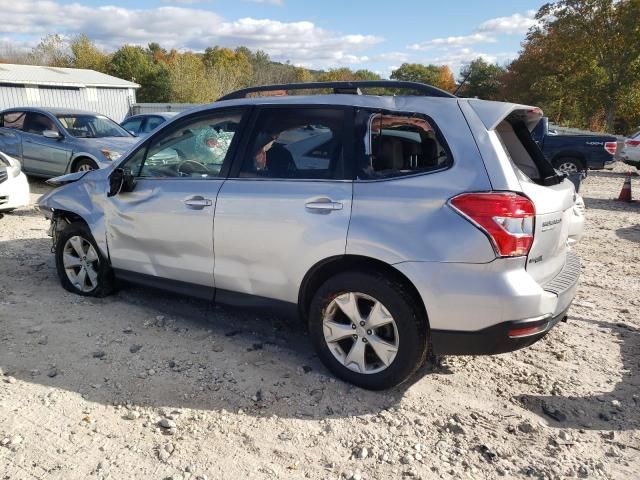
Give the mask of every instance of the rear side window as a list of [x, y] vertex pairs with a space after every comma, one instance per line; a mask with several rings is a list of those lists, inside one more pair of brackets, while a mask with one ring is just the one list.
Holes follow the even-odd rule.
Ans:
[[3, 115], [2, 120], [2, 126], [7, 128], [11, 128], [19, 130], [23, 129], [26, 113], [24, 112], [8, 112]]
[[369, 118], [368, 139], [367, 151], [365, 157], [365, 164], [361, 166], [358, 177], [362, 179], [381, 179], [421, 173], [447, 168], [452, 162], [450, 154], [444, 146], [430, 121], [423, 117], [398, 114], [389, 114], [375, 113]]
[[299, 108], [266, 108], [259, 113], [245, 155], [240, 172], [240, 177], [260, 177], [284, 179], [345, 179], [344, 164], [344, 150], [343, 145], [345, 126], [345, 109], [321, 108]]

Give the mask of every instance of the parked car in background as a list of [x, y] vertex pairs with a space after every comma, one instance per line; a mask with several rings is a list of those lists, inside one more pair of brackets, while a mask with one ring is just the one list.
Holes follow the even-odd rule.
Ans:
[[617, 138], [610, 135], [584, 135], [560, 134], [554, 130], [549, 130], [548, 117], [543, 117], [533, 131], [532, 136], [552, 165], [559, 170], [570, 174], [591, 169], [602, 169], [607, 165], [612, 164], [617, 150]]
[[159, 112], [155, 113], [151, 113], [135, 115], [127, 118], [121, 123], [121, 126], [130, 133], [139, 137], [145, 137], [159, 126], [178, 114], [178, 112]]
[[137, 142], [136, 138], [106, 116], [90, 112], [64, 109], [42, 108], [13, 108], [0, 112], [0, 151], [12, 156], [21, 162], [22, 169], [26, 174], [43, 177], [51, 177], [70, 172], [92, 170], [109, 165]]
[[634, 166], [640, 170], [640, 130], [638, 130], [625, 139], [624, 144], [620, 155], [623, 162], [629, 165]]
[[[49, 181], [59, 187], [40, 198], [39, 209], [51, 220], [56, 264], [62, 287], [81, 296], [107, 296], [117, 279], [128, 280], [221, 302], [258, 305], [262, 302], [293, 306], [304, 320], [321, 361], [338, 376], [363, 388], [386, 389], [405, 381], [423, 364], [428, 354], [495, 354], [523, 348], [543, 337], [565, 317], [578, 287], [579, 261], [567, 243], [580, 237], [582, 225], [575, 213], [576, 196], [573, 184], [550, 165], [529, 134], [542, 115], [539, 109], [517, 104], [458, 98], [434, 87], [410, 82], [366, 81], [317, 83], [249, 88], [229, 95], [212, 104], [186, 113], [157, 129], [112, 168], [66, 175]], [[246, 97], [267, 90], [327, 89], [334, 95]], [[367, 88], [416, 89], [419, 96], [360, 94]]]
[[21, 207], [29, 205], [30, 199], [30, 194], [29, 185], [26, 176], [21, 170], [21, 166], [18, 160], [0, 152], [0, 212], [8, 212]]

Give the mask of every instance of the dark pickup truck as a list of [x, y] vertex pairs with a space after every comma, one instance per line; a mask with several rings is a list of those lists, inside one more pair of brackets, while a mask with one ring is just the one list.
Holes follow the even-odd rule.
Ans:
[[573, 173], [590, 169], [602, 169], [607, 165], [613, 163], [617, 147], [617, 141], [614, 136], [606, 135], [585, 135], [559, 134], [554, 130], [549, 130], [548, 117], [543, 117], [533, 131], [532, 136], [543, 152], [545, 156], [553, 165], [558, 170], [569, 173]]

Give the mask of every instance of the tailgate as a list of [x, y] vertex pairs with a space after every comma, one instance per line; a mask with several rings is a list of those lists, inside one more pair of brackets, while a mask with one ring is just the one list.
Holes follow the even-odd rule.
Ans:
[[527, 261], [527, 271], [540, 285], [544, 285], [553, 279], [564, 267], [567, 256], [567, 242], [569, 235], [575, 199], [575, 190], [573, 184], [567, 179], [556, 185], [548, 186], [542, 186], [534, 183], [527, 179], [521, 179], [522, 191], [534, 202], [536, 213], [534, 231], [534, 240]]

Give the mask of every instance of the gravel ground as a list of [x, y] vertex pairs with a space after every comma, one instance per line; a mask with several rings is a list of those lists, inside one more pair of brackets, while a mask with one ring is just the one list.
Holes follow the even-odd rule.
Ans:
[[[491, 357], [448, 357], [424, 367], [410, 384], [384, 393], [367, 392], [333, 379], [315, 357], [302, 327], [273, 313], [230, 309], [132, 286], [107, 299], [87, 299], [67, 293], [58, 284], [45, 221], [33, 208], [21, 209], [0, 221], [0, 479], [234, 479], [309, 478], [313, 479], [450, 478], [637, 478], [640, 471], [640, 272], [640, 204], [625, 204], [612, 200], [619, 192], [625, 167], [619, 165], [611, 172], [593, 172], [582, 186], [588, 213], [585, 238], [576, 249], [583, 261], [583, 277], [568, 323], [557, 326], [544, 340], [523, 351]], [[48, 188], [41, 183], [33, 182], [34, 199]], [[633, 178], [636, 195], [640, 194], [640, 180]]]

